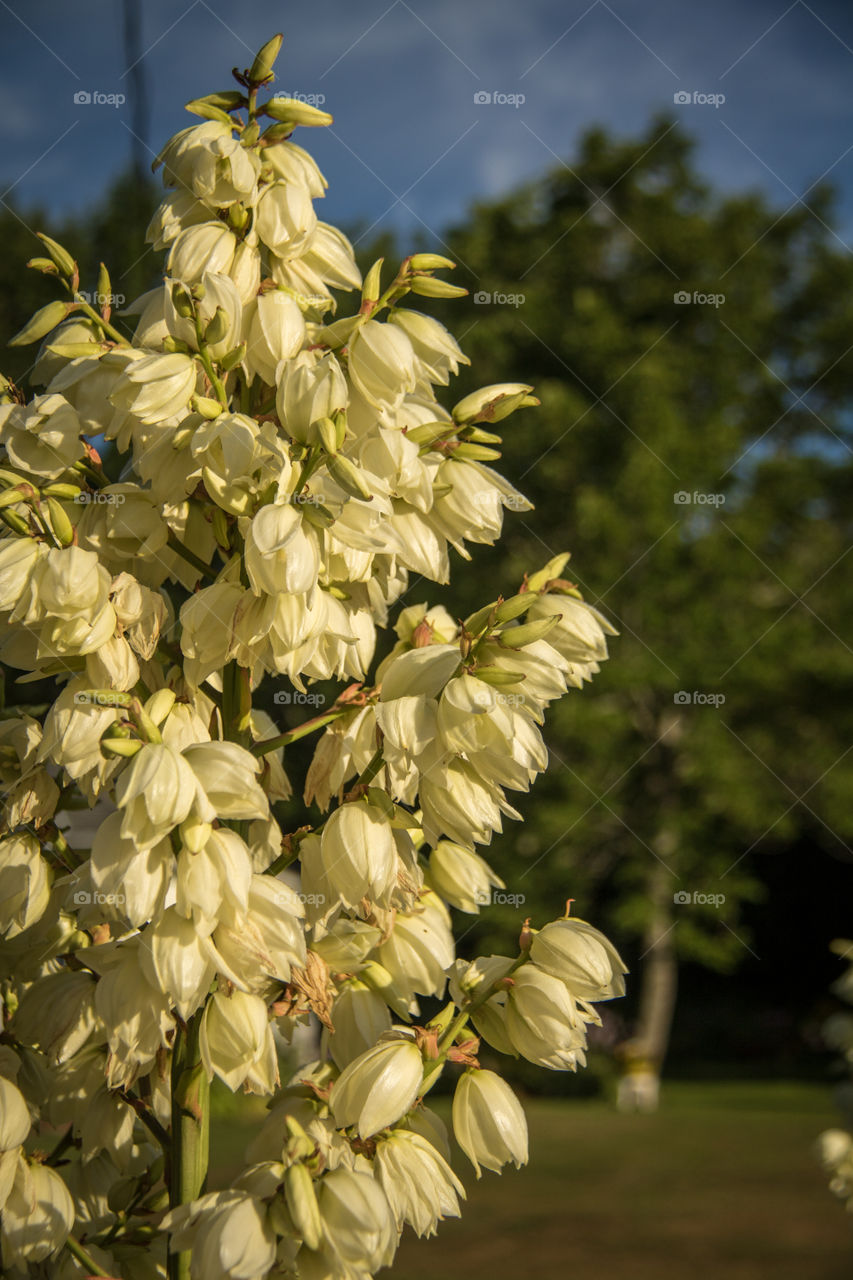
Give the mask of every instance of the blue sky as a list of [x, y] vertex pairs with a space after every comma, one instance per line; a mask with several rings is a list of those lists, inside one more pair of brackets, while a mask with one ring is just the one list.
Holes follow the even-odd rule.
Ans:
[[[188, 98], [229, 86], [231, 65], [246, 66], [257, 47], [276, 29], [287, 33], [276, 82], [277, 91], [321, 95], [336, 121], [331, 130], [301, 133], [332, 184], [321, 216], [346, 225], [356, 221], [437, 236], [476, 200], [493, 196], [573, 155], [579, 133], [598, 122], [624, 135], [637, 134], [656, 111], [670, 111], [697, 138], [699, 166], [708, 180], [724, 188], [761, 187], [781, 209], [808, 198], [809, 186], [825, 174], [841, 189], [840, 233], [853, 232], [853, 5], [843, 0], [720, 0], [715, 5], [688, 0], [330, 0], [313, 6], [269, 0], [132, 0], [141, 7], [142, 44], [150, 110], [146, 142], [152, 153], [190, 119], [181, 107]], [[0, 157], [0, 195], [24, 211], [51, 204], [65, 211], [84, 211], [130, 160], [131, 106], [75, 102], [75, 94], [125, 95], [131, 92], [122, 38], [122, 5], [115, 0], [0, 0]], [[725, 98], [725, 102], [693, 101], [694, 94]], [[674, 103], [676, 92], [690, 96], [688, 103]]]

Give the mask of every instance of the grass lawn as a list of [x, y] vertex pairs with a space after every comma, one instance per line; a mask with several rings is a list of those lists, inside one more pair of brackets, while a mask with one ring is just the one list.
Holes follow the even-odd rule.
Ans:
[[[853, 1222], [828, 1191], [812, 1147], [821, 1128], [837, 1123], [826, 1088], [799, 1083], [751, 1083], [667, 1084], [661, 1111], [655, 1116], [619, 1116], [603, 1101], [531, 1101], [527, 1105], [531, 1131], [531, 1161], [526, 1170], [484, 1175], [479, 1184], [462, 1156], [456, 1167], [469, 1191], [462, 1220], [445, 1222], [431, 1241], [418, 1241], [407, 1231], [392, 1273], [401, 1280], [564, 1280], [849, 1280], [853, 1273]], [[213, 1132], [218, 1186], [232, 1171], [251, 1128], [224, 1116]]]

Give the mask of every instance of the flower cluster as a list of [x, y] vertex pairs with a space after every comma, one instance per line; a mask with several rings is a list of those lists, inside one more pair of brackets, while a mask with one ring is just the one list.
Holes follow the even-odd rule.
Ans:
[[[467, 358], [442, 324], [403, 302], [465, 293], [436, 275], [454, 264], [429, 252], [408, 257], [389, 281], [379, 260], [362, 280], [347, 238], [316, 215], [327, 182], [292, 133], [332, 118], [297, 99], [258, 96], [271, 81], [277, 36], [229, 90], [187, 104], [202, 121], [176, 134], [159, 155], [166, 191], [148, 236], [166, 254], [164, 281], [116, 319], [90, 303], [70, 253], [51, 239], [30, 266], [54, 278], [66, 295], [38, 311], [14, 341], [39, 343], [34, 400], [0, 383], [0, 660], [24, 681], [53, 681], [48, 708], [9, 707], [0, 720], [3, 797], [0, 833], [0, 1214], [4, 1274], [94, 1275], [249, 1280], [366, 1280], [392, 1261], [404, 1227], [428, 1236], [464, 1199], [443, 1123], [423, 1100], [447, 1068], [456, 1069], [452, 1132], [477, 1173], [527, 1162], [525, 1113], [506, 1081], [478, 1061], [479, 1044], [559, 1071], [583, 1065], [587, 1026], [599, 1020], [595, 1004], [622, 994], [624, 965], [595, 927], [567, 915], [537, 930], [524, 923], [516, 955], [457, 960], [451, 911], [478, 912], [503, 883], [479, 853], [548, 760], [541, 730], [547, 706], [597, 672], [613, 630], [563, 574], [569, 556], [557, 555], [510, 593], [457, 622], [440, 606], [403, 604], [412, 577], [446, 583], [450, 550], [497, 540], [505, 512], [530, 506], [495, 470], [502, 421], [537, 401], [526, 384], [489, 385], [447, 407], [437, 398]], [[271, 1098], [269, 1116], [230, 1188], [204, 1195], [210, 1081]], [[337, 699], [309, 722], [283, 733], [265, 708], [268, 676], [302, 699], [317, 680], [346, 682]], [[306, 779], [304, 824], [284, 830], [287, 746], [322, 729]], [[281, 1052], [305, 1024], [322, 1028], [314, 1058], [280, 1083]], [[70, 835], [69, 810], [89, 806], [97, 828], [85, 849]], [[371, 676], [378, 631], [393, 621], [397, 642]], [[338, 293], [358, 289], [356, 314], [337, 317]], [[104, 267], [96, 297], [112, 296]], [[425, 1019], [421, 1001], [441, 1001]]]

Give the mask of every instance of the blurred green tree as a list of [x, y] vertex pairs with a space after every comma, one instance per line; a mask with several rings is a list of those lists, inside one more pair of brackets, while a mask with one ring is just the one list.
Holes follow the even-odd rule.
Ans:
[[[758, 194], [714, 194], [695, 174], [690, 140], [668, 121], [654, 121], [644, 136], [620, 142], [597, 128], [584, 137], [577, 160], [495, 203], [482, 205], [446, 239], [473, 296], [465, 319], [459, 303], [435, 307], [474, 360], [480, 382], [513, 377], [534, 383], [543, 405], [507, 421], [502, 469], [537, 504], [535, 513], [508, 515], [512, 534], [499, 553], [483, 552], [453, 579], [457, 614], [485, 578], [510, 594], [528, 572], [565, 547], [574, 553], [565, 572], [622, 632], [592, 689], [564, 702], [548, 725], [553, 766], [528, 810], [524, 832], [509, 827], [490, 858], [535, 918], [572, 894], [586, 916], [608, 911], [613, 936], [632, 937], [642, 976], [635, 983], [637, 1051], [659, 1066], [667, 1050], [680, 958], [728, 971], [749, 953], [739, 907], [761, 894], [759, 857], [804, 836], [814, 852], [850, 857], [851, 705], [853, 654], [848, 642], [853, 604], [844, 558], [851, 548], [851, 393], [853, 389], [853, 260], [835, 233], [828, 189], [781, 215]], [[481, 944], [501, 941], [478, 923]], [[458, 395], [472, 387], [463, 374]]]

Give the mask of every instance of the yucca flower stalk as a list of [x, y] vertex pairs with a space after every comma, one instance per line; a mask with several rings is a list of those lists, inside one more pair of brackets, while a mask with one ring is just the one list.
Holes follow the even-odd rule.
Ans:
[[[13, 341], [39, 344], [32, 401], [5, 380], [0, 398], [0, 658], [24, 680], [52, 680], [54, 697], [41, 715], [10, 706], [0, 721], [3, 790], [0, 844], [0, 1239], [5, 1274], [218, 1280], [364, 1280], [391, 1263], [405, 1225], [426, 1236], [464, 1199], [442, 1123], [424, 1100], [443, 1072], [456, 1076], [453, 1130], [477, 1174], [528, 1160], [525, 1114], [507, 1083], [478, 1062], [479, 1042], [558, 1070], [580, 1066], [596, 1002], [621, 994], [624, 968], [614, 948], [593, 926], [568, 918], [521, 930], [516, 955], [458, 960], [450, 908], [477, 913], [503, 884], [478, 851], [515, 811], [507, 793], [527, 790], [548, 761], [540, 729], [549, 703], [589, 680], [607, 654], [608, 622], [583, 602], [559, 555], [458, 622], [440, 605], [408, 601], [411, 577], [448, 582], [451, 549], [497, 540], [505, 513], [530, 506], [494, 469], [503, 421], [537, 402], [528, 384], [490, 385], [455, 403], [443, 393], [466, 356], [445, 328], [411, 302], [464, 294], [442, 276], [454, 263], [430, 252], [408, 256], [393, 275], [379, 260], [362, 280], [347, 238], [316, 214], [327, 183], [293, 132], [332, 120], [303, 101], [267, 94], [282, 37], [275, 36], [231, 88], [187, 104], [200, 121], [175, 135], [158, 156], [166, 191], [147, 238], [165, 254], [164, 281], [114, 318], [106, 267], [91, 305], [71, 252], [50, 239], [29, 266], [55, 279], [61, 297], [40, 310]], [[206, 1191], [212, 1077], [231, 1089], [269, 1097], [270, 1113], [231, 1188]], [[306, 781], [304, 822], [282, 830], [289, 746], [320, 734]], [[323, 1028], [318, 1056], [281, 1083], [279, 1045], [308, 1021]], [[265, 681], [278, 701], [307, 702], [316, 713], [284, 731], [261, 706]], [[67, 817], [73, 806], [95, 808], [99, 824], [89, 849], [76, 846]], [[377, 633], [393, 618], [395, 647], [373, 671]], [[318, 707], [317, 681], [340, 681], [335, 701]], [[361, 290], [349, 314], [338, 314], [339, 294]], [[98, 446], [104, 439], [119, 461], [107, 474]], [[439, 999], [441, 1012], [425, 1021], [421, 999]]]

